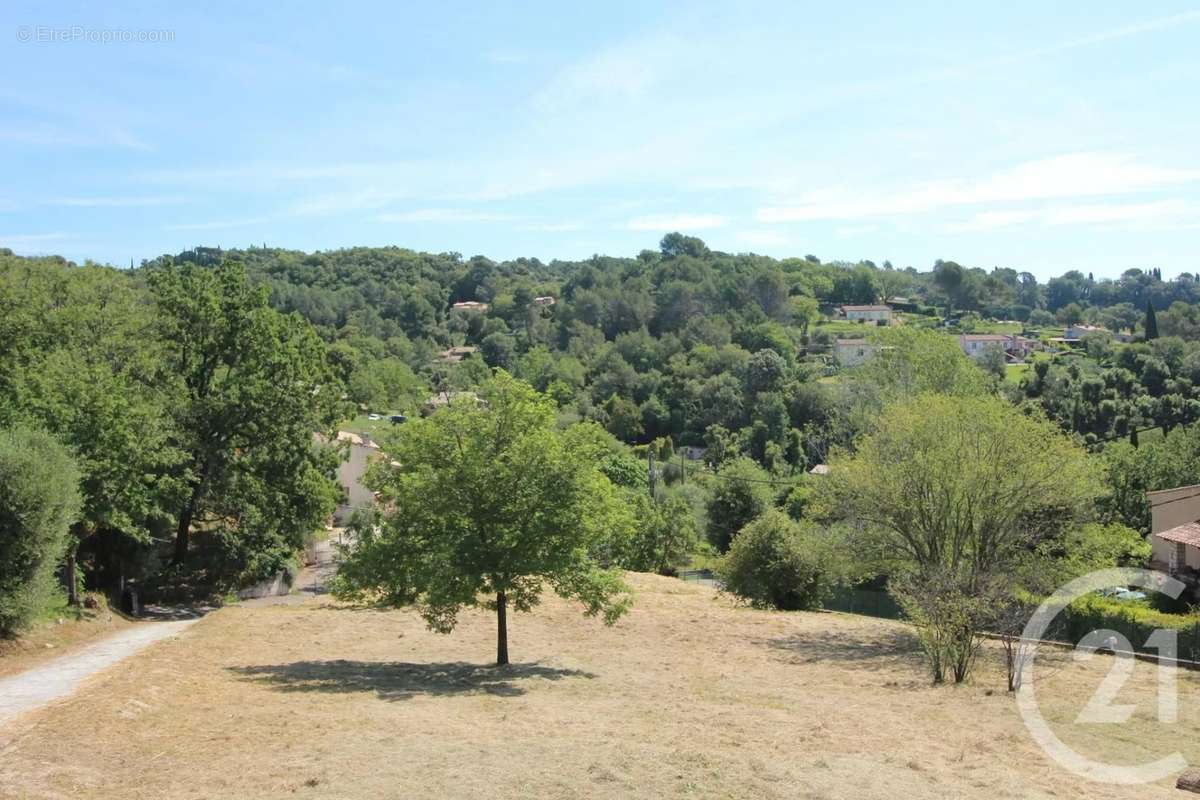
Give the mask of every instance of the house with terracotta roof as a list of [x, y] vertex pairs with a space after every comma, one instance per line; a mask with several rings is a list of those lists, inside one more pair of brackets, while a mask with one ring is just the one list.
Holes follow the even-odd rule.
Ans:
[[1177, 575], [1185, 569], [1200, 571], [1200, 522], [1191, 522], [1151, 535], [1152, 555], [1152, 563], [1172, 575]]
[[1187, 486], [1173, 489], [1147, 493], [1151, 511], [1151, 566], [1179, 577], [1200, 577], [1200, 486]]

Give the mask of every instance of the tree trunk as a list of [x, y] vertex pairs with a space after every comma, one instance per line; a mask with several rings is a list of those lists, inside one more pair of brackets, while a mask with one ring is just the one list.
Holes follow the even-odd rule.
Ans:
[[496, 597], [497, 619], [497, 657], [496, 662], [498, 666], [509, 665], [507, 634], [506, 606], [507, 602], [505, 591], [500, 590]]
[[180, 513], [175, 539], [174, 553], [171, 565], [178, 565], [183, 564], [187, 557], [189, 546], [189, 533], [199, 500], [202, 484], [198, 482], [193, 486], [192, 491]]
[[66, 563], [66, 578], [68, 598], [68, 605], [75, 607], [79, 606], [79, 598], [77, 588], [77, 542], [73, 542], [70, 546], [67, 554]]

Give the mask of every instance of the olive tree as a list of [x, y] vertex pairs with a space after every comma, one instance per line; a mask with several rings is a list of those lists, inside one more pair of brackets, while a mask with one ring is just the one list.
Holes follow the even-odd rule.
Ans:
[[586, 614], [613, 624], [629, 607], [628, 589], [615, 569], [605, 568], [592, 553], [616, 529], [632, 528], [632, 516], [599, 466], [606, 451], [603, 434], [587, 423], [558, 431], [554, 403], [501, 370], [478, 391], [483, 403], [450, 405], [425, 419], [408, 423], [383, 444], [388, 459], [368, 478], [387, 510], [356, 528], [357, 543], [346, 552], [334, 591], [341, 598], [399, 606], [416, 605], [433, 631], [451, 633], [463, 607], [484, 607], [495, 611], [497, 620], [497, 665], [508, 664], [507, 611], [530, 612], [546, 588], [583, 604]]
[[54, 587], [54, 573], [67, 548], [70, 525], [76, 521], [80, 509], [79, 473], [71, 456], [53, 437], [43, 432], [18, 430], [0, 431], [0, 636], [11, 636], [24, 627], [47, 601]]
[[957, 682], [969, 675], [976, 639], [988, 608], [996, 604], [986, 599], [1013, 591], [1014, 568], [1037, 544], [1059, 535], [1086, 514], [1098, 492], [1098, 478], [1083, 449], [1043, 418], [1028, 416], [1001, 399], [987, 396], [965, 397], [925, 394], [886, 408], [873, 432], [858, 440], [856, 453], [833, 459], [828, 486], [830, 508], [838, 509], [860, 528], [866, 553], [873, 553], [893, 579], [893, 588], [915, 622], [921, 627], [935, 682], [943, 679], [945, 666], [952, 669]]

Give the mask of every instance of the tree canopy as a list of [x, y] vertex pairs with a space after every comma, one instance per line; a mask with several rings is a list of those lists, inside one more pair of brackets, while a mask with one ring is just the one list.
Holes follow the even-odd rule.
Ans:
[[507, 611], [530, 612], [545, 588], [582, 603], [587, 615], [599, 615], [610, 625], [627, 609], [630, 596], [618, 572], [601, 564], [593, 550], [615, 531], [632, 528], [633, 521], [612, 484], [597, 467], [605, 448], [595, 430], [583, 424], [561, 432], [556, 428], [554, 403], [501, 370], [478, 391], [483, 403], [452, 404], [427, 418], [406, 424], [385, 446], [392, 465], [379, 467], [372, 480], [388, 509], [381, 518], [356, 526], [356, 545], [346, 553], [336, 590], [340, 596], [357, 600], [376, 600], [398, 606], [417, 604], [432, 630], [450, 632], [462, 608], [484, 606], [497, 613], [497, 664], [508, 664]]

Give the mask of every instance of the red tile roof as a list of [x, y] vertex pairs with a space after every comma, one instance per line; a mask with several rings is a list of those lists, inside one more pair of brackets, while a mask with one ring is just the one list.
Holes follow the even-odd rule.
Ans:
[[1176, 542], [1197, 547], [1200, 547], [1200, 521], [1188, 523], [1158, 533], [1152, 534], [1168, 541]]

